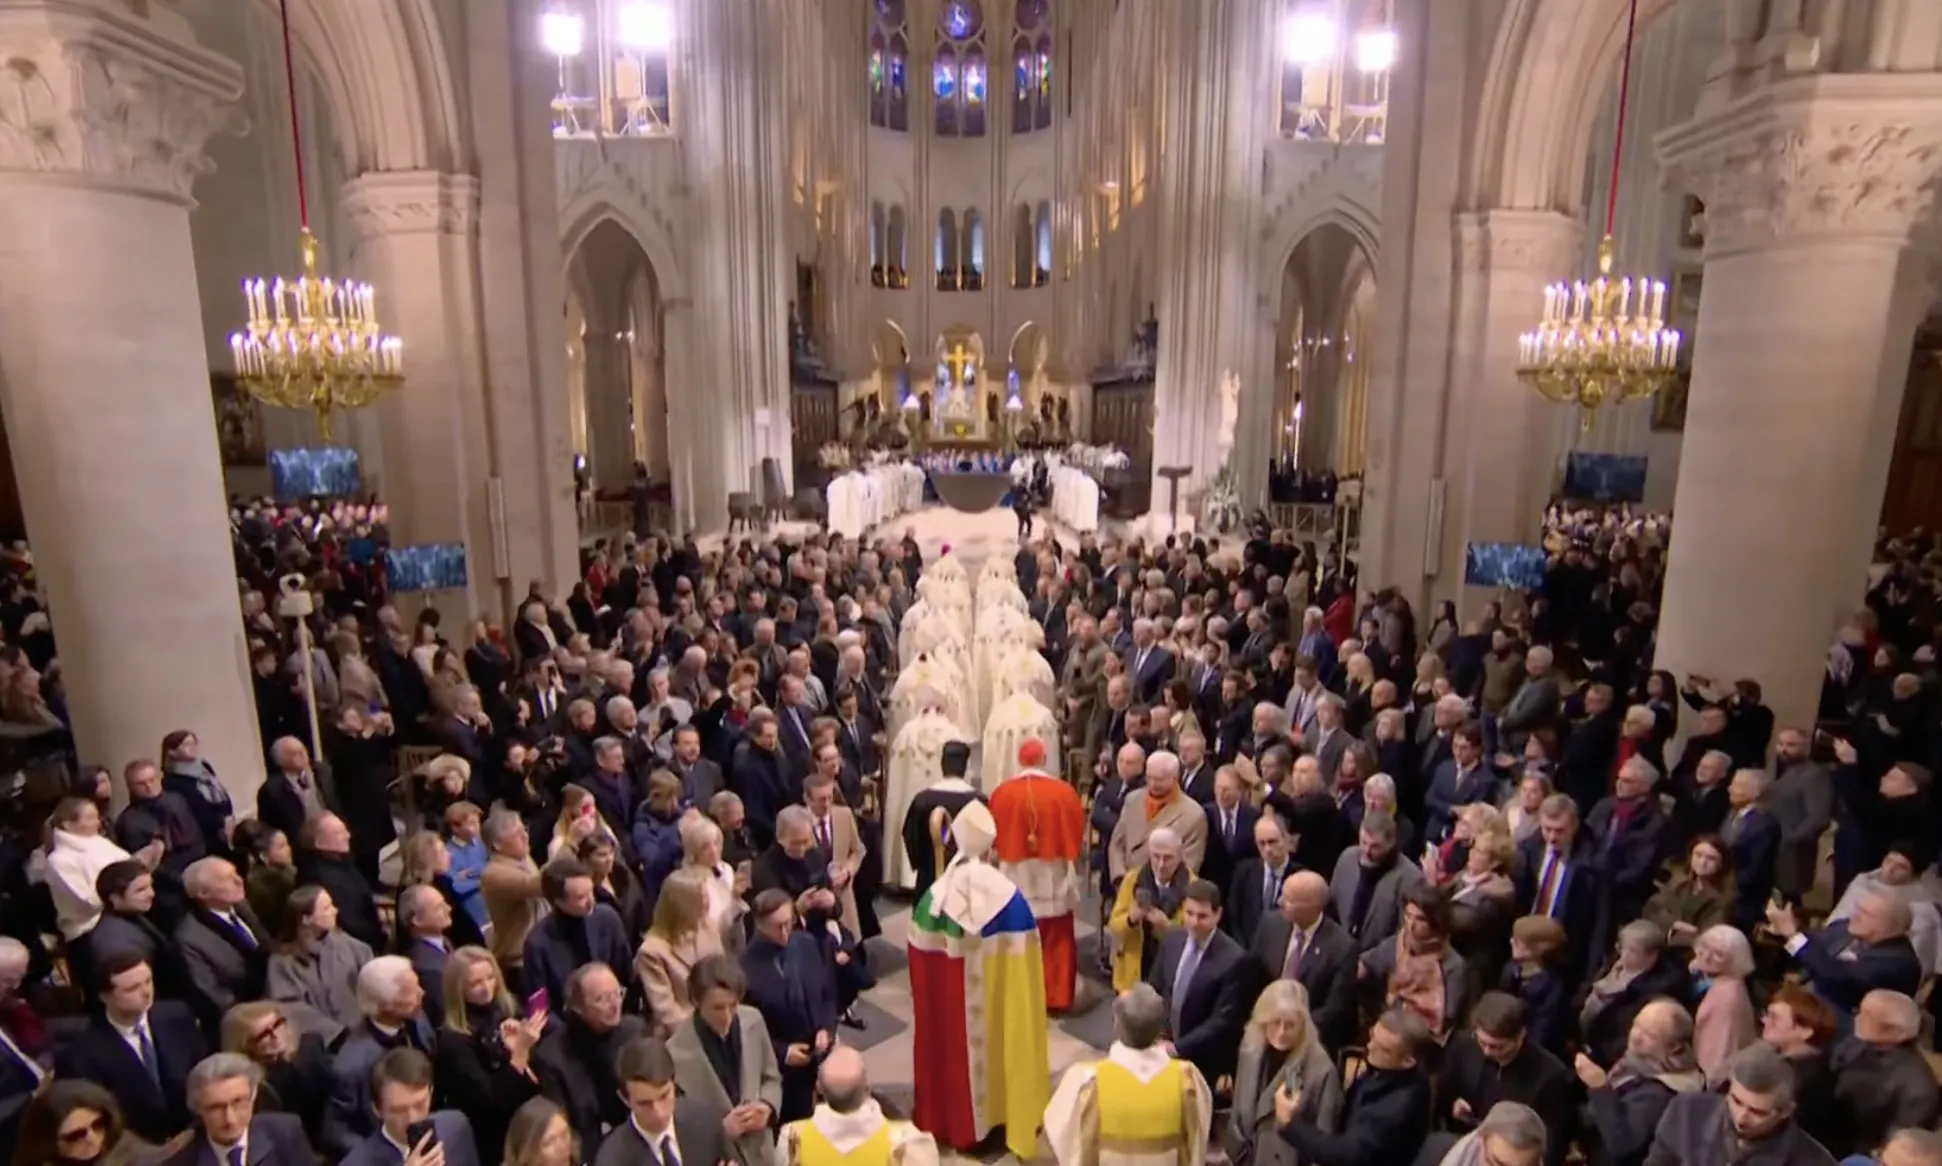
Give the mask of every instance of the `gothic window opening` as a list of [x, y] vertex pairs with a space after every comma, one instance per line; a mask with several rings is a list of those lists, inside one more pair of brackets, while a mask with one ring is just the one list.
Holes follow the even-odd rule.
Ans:
[[964, 291], [982, 291], [985, 266], [985, 233], [982, 218], [977, 209], [967, 209], [964, 214], [963, 227], [960, 233], [960, 286]]
[[989, 70], [984, 38], [984, 12], [978, 0], [946, 0], [939, 13], [932, 69], [932, 90], [934, 110], [934, 129], [937, 137], [985, 137], [988, 122]]
[[1023, 134], [1048, 128], [1052, 119], [1052, 94], [1051, 81], [1052, 35], [1051, 0], [1019, 0], [1015, 13], [1012, 35], [1013, 80], [1012, 107], [1012, 133]]
[[1034, 286], [1045, 286], [1050, 284], [1053, 267], [1053, 218], [1051, 204], [1047, 201], [1040, 201], [1036, 213], [1036, 232], [1035, 265], [1032, 277]]
[[905, 208], [900, 203], [889, 206], [886, 242], [886, 262], [885, 285], [896, 290], [909, 287], [907, 251], [907, 222]]
[[887, 287], [888, 218], [883, 202], [873, 202], [871, 209], [871, 222], [869, 242], [869, 258], [871, 282], [876, 287]]
[[875, 0], [869, 59], [870, 122], [872, 126], [900, 131], [908, 130], [908, 37], [906, 0]]
[[946, 208], [940, 211], [934, 250], [937, 289], [941, 291], [953, 291], [959, 288], [959, 253], [957, 216], [952, 209]]
[[1036, 233], [1032, 208], [1029, 204], [1021, 203], [1014, 209], [1012, 228], [1012, 286], [1018, 290], [1038, 286], [1036, 278]]
[[673, 133], [673, 62], [676, 32], [671, 0], [549, 0], [539, 19], [540, 42], [556, 61], [556, 81], [552, 109], [555, 138], [654, 137]]

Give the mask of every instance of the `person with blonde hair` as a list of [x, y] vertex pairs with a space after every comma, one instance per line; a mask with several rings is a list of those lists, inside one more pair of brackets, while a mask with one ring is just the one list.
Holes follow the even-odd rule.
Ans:
[[463, 946], [450, 953], [440, 990], [445, 1018], [434, 1049], [436, 1076], [448, 1105], [470, 1115], [481, 1146], [500, 1147], [514, 1111], [540, 1091], [533, 1054], [549, 1016], [543, 1009], [523, 1016], [490, 952], [483, 947]]
[[635, 958], [636, 977], [644, 992], [651, 1033], [665, 1039], [693, 1014], [693, 1003], [688, 997], [688, 981], [694, 965], [702, 958], [724, 952], [720, 932], [705, 925], [708, 910], [707, 889], [712, 878], [697, 868], [685, 867], [667, 878], [655, 905], [653, 919]]
[[253, 1000], [234, 1005], [223, 1016], [219, 1032], [222, 1051], [247, 1056], [263, 1074], [255, 1105], [258, 1112], [282, 1112], [297, 1115], [313, 1143], [319, 1136], [332, 1085], [333, 1055], [323, 1038], [314, 1033], [299, 1033], [291, 1024], [286, 1006], [271, 1000]]
[[747, 870], [731, 867], [723, 858], [724, 833], [712, 818], [691, 809], [682, 818], [679, 829], [683, 852], [682, 870], [693, 870], [703, 877], [706, 926], [721, 938], [723, 949], [737, 954], [743, 945], [741, 920], [748, 908], [742, 897], [748, 890], [749, 876]]
[[512, 1114], [504, 1142], [503, 1166], [580, 1166], [581, 1160], [579, 1140], [560, 1107], [544, 1096], [535, 1096], [526, 1101]]
[[1277, 1135], [1274, 1098], [1283, 1087], [1301, 1098], [1300, 1119], [1327, 1133], [1338, 1132], [1344, 1103], [1343, 1085], [1333, 1060], [1316, 1033], [1310, 1013], [1307, 989], [1297, 980], [1279, 979], [1271, 983], [1256, 1001], [1243, 1038], [1232, 1090], [1232, 1108], [1220, 1138], [1233, 1162], [1247, 1161], [1256, 1166], [1299, 1166], [1294, 1148]]
[[1761, 1029], [1746, 984], [1755, 967], [1750, 945], [1743, 931], [1720, 923], [1700, 932], [1694, 942], [1690, 968], [1695, 977], [1698, 995], [1694, 1016], [1693, 1048], [1698, 1067], [1706, 1076], [1709, 1089], [1724, 1084], [1731, 1060], [1739, 1050], [1759, 1039]]

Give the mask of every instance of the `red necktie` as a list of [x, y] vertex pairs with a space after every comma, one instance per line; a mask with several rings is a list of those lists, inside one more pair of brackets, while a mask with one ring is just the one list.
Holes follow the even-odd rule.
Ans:
[[1560, 855], [1551, 851], [1534, 906], [1534, 914], [1549, 917], [1552, 912], [1553, 902], [1564, 863]]

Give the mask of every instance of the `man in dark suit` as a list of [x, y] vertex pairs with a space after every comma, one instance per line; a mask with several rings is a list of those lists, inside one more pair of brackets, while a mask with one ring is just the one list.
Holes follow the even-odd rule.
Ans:
[[1671, 844], [1671, 826], [1652, 791], [1659, 777], [1653, 765], [1636, 756], [1622, 764], [1614, 784], [1614, 795], [1599, 802], [1585, 824], [1600, 877], [1598, 920], [1594, 927], [1593, 951], [1605, 951], [1619, 926], [1642, 915], [1645, 904], [1656, 891], [1656, 882]]
[[1221, 902], [1219, 887], [1205, 879], [1194, 879], [1189, 885], [1180, 909], [1183, 926], [1171, 929], [1160, 945], [1147, 979], [1169, 1004], [1171, 1041], [1174, 1055], [1195, 1065], [1209, 1083], [1233, 1072], [1253, 990], [1245, 950], [1220, 928]]
[[1335, 693], [1325, 693], [1317, 700], [1315, 708], [1316, 726], [1312, 741], [1306, 741], [1320, 766], [1324, 787], [1334, 787], [1341, 758], [1355, 740], [1343, 725], [1345, 703]]
[[190, 1071], [187, 1082], [187, 1098], [201, 1133], [166, 1159], [166, 1166], [280, 1166], [317, 1160], [298, 1115], [278, 1112], [255, 1113], [260, 1070], [248, 1057], [233, 1053], [216, 1053], [204, 1059]]
[[1598, 877], [1594, 856], [1581, 835], [1576, 802], [1566, 793], [1553, 793], [1540, 804], [1538, 833], [1521, 843], [1514, 876], [1519, 915], [1541, 915], [1558, 920], [1564, 926], [1569, 946], [1566, 968], [1575, 974], [1584, 971], [1606, 955], [1603, 949], [1593, 949], [1591, 931], [1596, 922]]
[[881, 752], [875, 740], [878, 726], [862, 712], [856, 687], [838, 688], [835, 698], [835, 710], [840, 727], [836, 740], [844, 759], [860, 777], [870, 777], [879, 774], [881, 769]]
[[313, 766], [306, 746], [296, 738], [284, 737], [273, 743], [270, 757], [275, 768], [257, 794], [257, 818], [286, 835], [294, 844], [300, 835], [304, 822], [314, 814], [339, 811], [340, 806], [334, 780], [327, 766]]
[[779, 1117], [784, 1122], [805, 1118], [814, 1111], [815, 1071], [834, 1043], [839, 1015], [837, 988], [828, 957], [816, 938], [796, 926], [796, 905], [787, 891], [772, 887], [756, 895], [751, 912], [755, 932], [740, 958], [748, 983], [746, 1002], [760, 1011], [781, 1062], [782, 1106]]
[[1179, 735], [1177, 746], [1181, 761], [1180, 789], [1183, 794], [1204, 806], [1212, 806], [1216, 799], [1215, 783], [1217, 774], [1216, 767], [1207, 759], [1207, 741], [1202, 733], [1191, 727]]
[[96, 878], [96, 891], [104, 909], [95, 928], [68, 945], [72, 975], [91, 994], [94, 984], [90, 962], [117, 952], [133, 952], [148, 962], [156, 977], [157, 991], [162, 998], [188, 1000], [191, 987], [186, 967], [164, 931], [152, 917], [157, 895], [152, 875], [141, 861], [130, 859], [108, 864]]
[[1851, 1017], [1869, 991], [1882, 990], [1913, 996], [1923, 980], [1920, 962], [1908, 937], [1912, 914], [1909, 904], [1887, 890], [1862, 895], [1851, 918], [1831, 923], [1810, 937], [1801, 931], [1792, 906], [1769, 903], [1765, 916], [1767, 924], [1804, 971], [1815, 994]]
[[811, 710], [808, 705], [806, 689], [801, 679], [792, 675], [785, 675], [778, 681], [777, 712], [782, 750], [787, 759], [789, 775], [798, 779], [813, 766], [810, 731]]
[[1131, 679], [1132, 699], [1140, 704], [1157, 705], [1161, 703], [1166, 687], [1175, 676], [1176, 661], [1171, 651], [1159, 643], [1157, 628], [1150, 620], [1138, 619], [1133, 624], [1132, 642], [1124, 652], [1127, 676]]
[[181, 918], [188, 906], [182, 876], [190, 865], [208, 853], [201, 829], [187, 802], [180, 795], [164, 789], [159, 767], [153, 762], [138, 759], [124, 767], [123, 776], [129, 800], [114, 822], [115, 840], [132, 855], [158, 840], [163, 843], [163, 855], [154, 868], [157, 898], [155, 916], [166, 928]]
[[1544, 1121], [1548, 1135], [1544, 1160], [1545, 1166], [1563, 1166], [1576, 1122], [1575, 1096], [1577, 1085], [1570, 1070], [1552, 1053], [1527, 1040], [1526, 1010], [1522, 1001], [1502, 991], [1486, 992], [1470, 1010], [1470, 1030], [1451, 1038], [1438, 1069], [1438, 1123], [1459, 1134], [1474, 1129], [1500, 1101], [1530, 1106]]
[[1206, 848], [1199, 873], [1222, 888], [1225, 896], [1231, 884], [1231, 876], [1237, 866], [1254, 854], [1254, 828], [1262, 816], [1259, 810], [1248, 803], [1239, 775], [1229, 769], [1218, 776], [1213, 803], [1205, 807], [1206, 827]]
[[412, 964], [424, 992], [424, 1010], [427, 1018], [436, 1030], [444, 1023], [443, 982], [451, 946], [447, 933], [452, 924], [452, 907], [436, 887], [425, 884], [406, 887], [398, 896], [395, 927], [401, 932], [400, 951]]
[[678, 726], [671, 735], [672, 755], [669, 768], [682, 782], [684, 799], [692, 805], [705, 807], [714, 794], [726, 788], [726, 782], [719, 765], [703, 756], [700, 730], [692, 724]]
[[542, 1092], [560, 1106], [583, 1146], [598, 1144], [606, 1131], [627, 1121], [627, 1109], [615, 1071], [620, 1051], [646, 1033], [646, 1021], [623, 1011], [624, 993], [610, 968], [596, 963], [577, 968], [567, 986], [565, 1019], [543, 1038], [534, 1053], [534, 1065]]
[[1308, 871], [1297, 871], [1282, 882], [1277, 910], [1264, 915], [1253, 936], [1250, 950], [1256, 966], [1256, 976], [1264, 983], [1279, 978], [1294, 978], [1308, 990], [1311, 1017], [1324, 1046], [1337, 1050], [1356, 1041], [1357, 1032], [1356, 979], [1359, 947], [1337, 921], [1325, 915], [1330, 887], [1321, 875]]
[[101, 1009], [84, 1030], [56, 1055], [57, 1075], [91, 1081], [110, 1091], [120, 1101], [128, 1130], [158, 1145], [188, 1128], [190, 1120], [185, 1089], [187, 1074], [206, 1054], [207, 1046], [193, 1013], [181, 1002], [156, 999], [152, 969], [138, 954], [120, 951], [96, 961], [95, 974]]
[[445, 1166], [481, 1166], [470, 1120], [459, 1111], [433, 1111], [433, 1070], [430, 1058], [416, 1049], [399, 1049], [386, 1053], [370, 1070], [371, 1099], [376, 1111], [376, 1131], [348, 1150], [340, 1166], [400, 1166], [412, 1152], [427, 1149], [434, 1143], [442, 1148]]
[[625, 925], [613, 907], [597, 902], [592, 872], [577, 859], [563, 856], [550, 862], [541, 870], [541, 890], [551, 910], [528, 936], [524, 951], [524, 988], [529, 994], [544, 989], [552, 1000], [565, 1000], [568, 981], [576, 969], [590, 962], [606, 964], [620, 980], [624, 991], [631, 989], [633, 981], [633, 949]]
[[371, 1088], [374, 1068], [388, 1053], [406, 1048], [428, 1056], [434, 1051], [435, 1033], [422, 1014], [423, 990], [409, 961], [399, 956], [380, 956], [360, 969], [356, 992], [366, 1019], [346, 1032], [332, 1063], [332, 1092], [324, 1119], [320, 1148], [329, 1156], [341, 1157], [380, 1131]]
[[1284, 882], [1298, 869], [1291, 856], [1290, 839], [1278, 816], [1271, 813], [1259, 817], [1252, 831], [1253, 855], [1243, 859], [1237, 864], [1226, 888], [1228, 906], [1223, 914], [1223, 929], [1244, 946], [1250, 946], [1264, 916], [1276, 909]]
[[[724, 1130], [724, 1115], [714, 1112], [698, 1098], [680, 1097], [676, 1088], [674, 1060], [663, 1040], [646, 1036], [629, 1043], [618, 1055], [616, 1071], [631, 1119], [613, 1129], [592, 1158], [592, 1166], [674, 1166], [678, 1163], [711, 1166], [731, 1158]], [[753, 1119], [739, 1119], [740, 1126]]]
[[1742, 768], [1731, 777], [1727, 791], [1729, 810], [1719, 827], [1720, 839], [1729, 848], [1736, 896], [1729, 906], [1728, 922], [1750, 933], [1763, 916], [1777, 882], [1777, 865], [1783, 839], [1782, 828], [1763, 803], [1772, 780], [1764, 770]]
[[193, 981], [193, 989], [204, 1015], [220, 1016], [238, 1002], [260, 998], [263, 993], [272, 935], [246, 904], [246, 884], [236, 869], [227, 859], [208, 856], [186, 870], [183, 881], [192, 905], [188, 916], [174, 930], [175, 943]]

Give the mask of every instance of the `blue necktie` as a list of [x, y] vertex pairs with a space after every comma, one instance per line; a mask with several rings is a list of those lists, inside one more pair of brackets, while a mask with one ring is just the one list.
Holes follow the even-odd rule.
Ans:
[[245, 1166], [246, 1156], [244, 1147], [240, 1145], [230, 1147], [226, 1154], [227, 1166]]
[[159, 1089], [161, 1085], [159, 1058], [145, 1019], [138, 1024], [137, 1032], [139, 1047], [139, 1057], [147, 1074]]
[[1183, 1003], [1201, 957], [1200, 945], [1190, 937], [1175, 979], [1172, 996], [1171, 1029], [1176, 1041], [1180, 1035]]

